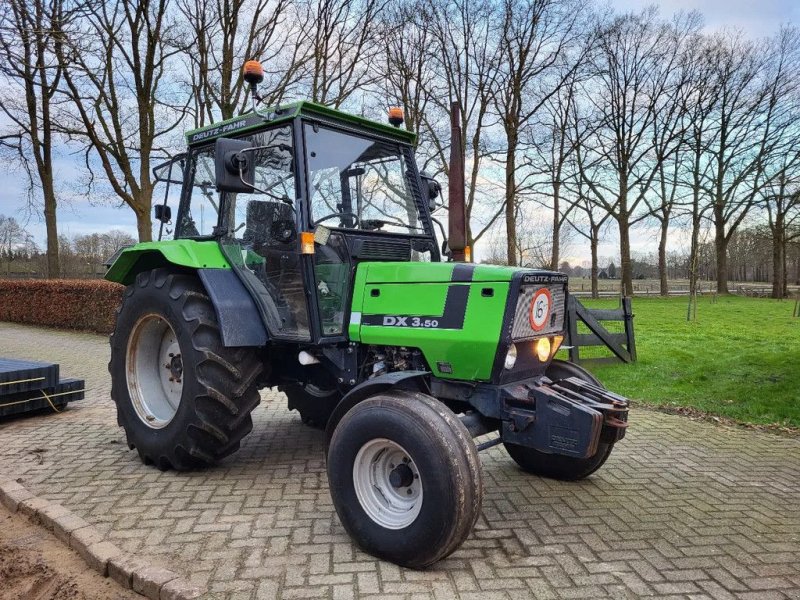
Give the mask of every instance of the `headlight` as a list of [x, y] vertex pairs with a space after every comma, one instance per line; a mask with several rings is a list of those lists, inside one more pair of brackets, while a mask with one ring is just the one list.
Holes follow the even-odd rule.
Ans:
[[537, 357], [540, 362], [545, 362], [549, 360], [551, 353], [551, 346], [550, 339], [545, 337], [540, 339], [536, 340], [534, 344]]
[[509, 347], [505, 359], [504, 365], [505, 369], [509, 370], [513, 368], [516, 362], [517, 356], [517, 350], [516, 345], [512, 343]]

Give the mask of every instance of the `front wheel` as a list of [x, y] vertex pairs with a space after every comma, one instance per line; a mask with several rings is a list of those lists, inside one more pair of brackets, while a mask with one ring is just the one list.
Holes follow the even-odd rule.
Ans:
[[[541, 452], [531, 448], [508, 443], [503, 444], [512, 459], [525, 471], [533, 474], [558, 480], [569, 481], [579, 480], [587, 477], [599, 469], [607, 460], [615, 444], [603, 443], [598, 444], [597, 452], [589, 458], [578, 458]], [[586, 382], [602, 387], [601, 383], [590, 373], [578, 365], [558, 360], [554, 360], [546, 371], [546, 376], [554, 382], [571, 377], [577, 377]]]
[[479, 514], [483, 490], [479, 459], [475, 446], [466, 428], [449, 409], [433, 398], [419, 393], [391, 391], [363, 401], [347, 412], [333, 432], [327, 456], [327, 469], [333, 503], [345, 528], [353, 539], [368, 553], [409, 568], [424, 568], [449, 555], [468, 537]]

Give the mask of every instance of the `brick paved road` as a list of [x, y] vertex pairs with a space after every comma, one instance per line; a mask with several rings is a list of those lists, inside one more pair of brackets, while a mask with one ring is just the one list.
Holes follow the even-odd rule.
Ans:
[[107, 338], [0, 323], [0, 355], [58, 361], [64, 375], [84, 377], [91, 390], [85, 400], [64, 413], [0, 423], [0, 473], [18, 475], [33, 492], [63, 504], [97, 526], [114, 544], [175, 569], [210, 590], [213, 598], [436, 598], [621, 598], [647, 596], [683, 598], [800, 598], [800, 440], [716, 426], [648, 411], [633, 411], [631, 431], [601, 471], [582, 483], [559, 483], [522, 474], [500, 447], [481, 453], [487, 489], [483, 513], [471, 538], [453, 555], [427, 572], [406, 571], [355, 550], [337, 519], [329, 497], [322, 456], [322, 433], [302, 426], [296, 413], [286, 411], [283, 395], [266, 392], [254, 415], [254, 430], [237, 453], [213, 470], [188, 474], [164, 473], [143, 466], [134, 452], [128, 451], [109, 394]]

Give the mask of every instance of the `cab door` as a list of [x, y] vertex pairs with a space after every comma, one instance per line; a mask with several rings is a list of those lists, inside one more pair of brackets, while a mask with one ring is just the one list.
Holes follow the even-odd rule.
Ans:
[[297, 233], [299, 229], [296, 174], [291, 125], [285, 125], [253, 134], [247, 138], [253, 145], [253, 151], [249, 153], [255, 165], [255, 186], [252, 193], [225, 193], [223, 203], [225, 215], [224, 224], [225, 234], [221, 241], [224, 253], [258, 302], [271, 338], [290, 341], [306, 341], [311, 340], [308, 309]]

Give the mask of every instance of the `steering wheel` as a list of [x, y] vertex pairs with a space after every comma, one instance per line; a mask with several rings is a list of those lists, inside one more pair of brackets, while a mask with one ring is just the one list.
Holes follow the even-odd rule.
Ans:
[[359, 219], [358, 215], [352, 212], [338, 212], [336, 213], [332, 213], [322, 217], [314, 221], [314, 225], [317, 225], [324, 221], [337, 217], [351, 217], [354, 219], [356, 227], [359, 223]]

